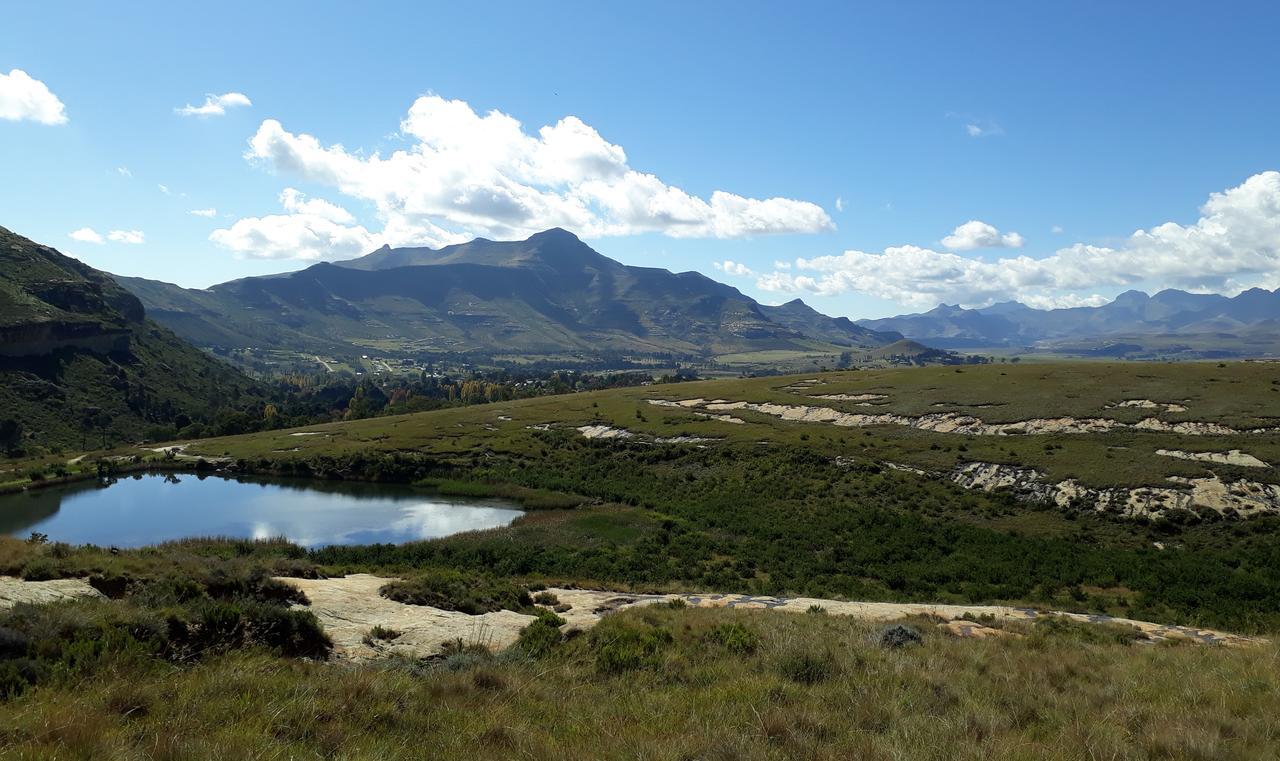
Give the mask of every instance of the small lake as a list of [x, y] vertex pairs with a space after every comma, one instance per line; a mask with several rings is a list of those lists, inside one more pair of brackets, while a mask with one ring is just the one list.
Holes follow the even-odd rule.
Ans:
[[182, 538], [214, 536], [261, 539], [283, 537], [307, 548], [334, 544], [398, 543], [508, 525], [523, 512], [504, 502], [450, 498], [407, 486], [347, 482], [241, 479], [189, 474], [140, 474], [122, 477], [108, 486], [83, 482], [0, 496], [0, 533], [26, 538], [33, 531], [47, 534], [51, 541], [134, 548]]

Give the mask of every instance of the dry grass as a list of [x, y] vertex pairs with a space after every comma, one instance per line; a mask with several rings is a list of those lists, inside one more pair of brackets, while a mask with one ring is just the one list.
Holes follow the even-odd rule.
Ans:
[[[360, 668], [282, 660], [255, 653], [233, 653], [182, 671], [158, 668], [139, 673], [104, 673], [86, 684], [44, 688], [0, 708], [0, 758], [300, 759], [305, 758], [880, 759], [1273, 758], [1280, 733], [1280, 656], [1275, 646], [1249, 650], [1083, 643], [1069, 632], [996, 640], [958, 640], [936, 633], [923, 622], [924, 644], [889, 651], [875, 644], [877, 629], [834, 616], [782, 616], [765, 612], [652, 609], [619, 615], [618, 626], [664, 629], [674, 637], [655, 664], [618, 675], [603, 675], [595, 665], [601, 638], [578, 636], [541, 661], [503, 656], [457, 672], [405, 663]], [[831, 675], [810, 684], [787, 678], [785, 663], [806, 652], [832, 661]], [[750, 653], [727, 650], [707, 633], [732, 621], [760, 634], [760, 646]]]

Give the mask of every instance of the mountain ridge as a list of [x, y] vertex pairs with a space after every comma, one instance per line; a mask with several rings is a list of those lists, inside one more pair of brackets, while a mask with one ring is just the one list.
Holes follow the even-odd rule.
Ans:
[[845, 318], [830, 318], [800, 302], [776, 307], [761, 304], [733, 287], [692, 271], [676, 273], [660, 268], [625, 265], [597, 252], [566, 229], [553, 228], [520, 241], [474, 240], [437, 249], [383, 247], [355, 260], [318, 264], [284, 275], [243, 278], [198, 291], [136, 278], [118, 278], [164, 323], [198, 345], [229, 347], [263, 346], [350, 353], [372, 345], [394, 345], [406, 352], [476, 352], [551, 355], [566, 352], [646, 353], [688, 357], [767, 349], [876, 348], [900, 339], [900, 335], [866, 329]]
[[[1232, 297], [1167, 289], [1151, 294], [1135, 290], [1125, 291], [1105, 305], [1038, 309], [1013, 301], [975, 309], [943, 304], [925, 312], [856, 321], [861, 326], [877, 330], [895, 330], [912, 339], [945, 349], [1016, 348], [1060, 349], [1074, 342], [1083, 346], [1129, 341], [1163, 352], [1175, 352], [1189, 357], [1247, 355], [1280, 351], [1280, 291], [1251, 288]], [[1208, 346], [1215, 339], [1230, 339], [1224, 346]]]

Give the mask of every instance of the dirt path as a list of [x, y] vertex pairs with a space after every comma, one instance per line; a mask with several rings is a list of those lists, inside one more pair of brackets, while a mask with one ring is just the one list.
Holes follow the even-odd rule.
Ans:
[[[392, 579], [365, 574], [357, 574], [339, 578], [317, 580], [281, 578], [307, 593], [312, 611], [335, 642], [335, 654], [343, 659], [364, 660], [390, 655], [426, 657], [438, 654], [445, 642], [457, 639], [498, 650], [516, 641], [520, 630], [535, 618], [507, 610], [476, 616], [395, 602], [379, 596], [378, 589]], [[831, 615], [841, 615], [872, 622], [887, 622], [913, 616], [928, 616], [937, 619], [939, 628], [963, 637], [1010, 636], [1001, 629], [964, 619], [965, 615], [999, 622], [1030, 621], [1054, 616], [1084, 623], [1129, 625], [1141, 631], [1150, 642], [1177, 640], [1203, 644], [1238, 646], [1258, 644], [1266, 640], [1215, 631], [1101, 616], [998, 606], [911, 604], [840, 601], [806, 597], [788, 598], [731, 594], [687, 594], [643, 595], [607, 591], [552, 588], [547, 590], [569, 609], [559, 613], [566, 620], [565, 629], [588, 629], [610, 612], [680, 599], [692, 607], [718, 607], [803, 613], [816, 606]], [[402, 635], [389, 642], [364, 642], [365, 637], [375, 625], [394, 629]]]

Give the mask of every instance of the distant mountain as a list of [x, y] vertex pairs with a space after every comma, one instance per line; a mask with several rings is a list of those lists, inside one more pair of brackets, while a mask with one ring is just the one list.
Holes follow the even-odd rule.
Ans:
[[1012, 301], [977, 309], [967, 309], [943, 304], [927, 312], [858, 322], [861, 326], [880, 331], [894, 331], [936, 347], [954, 349], [1023, 348], [1071, 353], [1101, 353], [1109, 355], [1206, 357], [1276, 355], [1280, 350], [1280, 290], [1251, 289], [1231, 298], [1215, 294], [1197, 294], [1168, 289], [1151, 296], [1139, 291], [1127, 291], [1103, 306], [1039, 310]]
[[172, 429], [208, 419], [220, 411], [261, 403], [261, 396], [253, 381], [149, 320], [139, 299], [118, 285], [109, 275], [0, 227], [0, 453], [22, 449], [108, 444], [139, 438], [151, 427]]
[[762, 305], [735, 289], [694, 272], [674, 273], [663, 269], [628, 266], [605, 257], [565, 230], [551, 229], [521, 241], [503, 242], [481, 239], [442, 248], [383, 248], [349, 262], [319, 264], [285, 275], [245, 278], [198, 291], [129, 277], [118, 281], [138, 296], [157, 320], [198, 345], [228, 348], [253, 346], [324, 352], [360, 352], [372, 347], [402, 353], [442, 352], [537, 355], [625, 353], [688, 357], [768, 349], [875, 348], [902, 338], [858, 326], [847, 319], [826, 317], [797, 300], [778, 307]]

